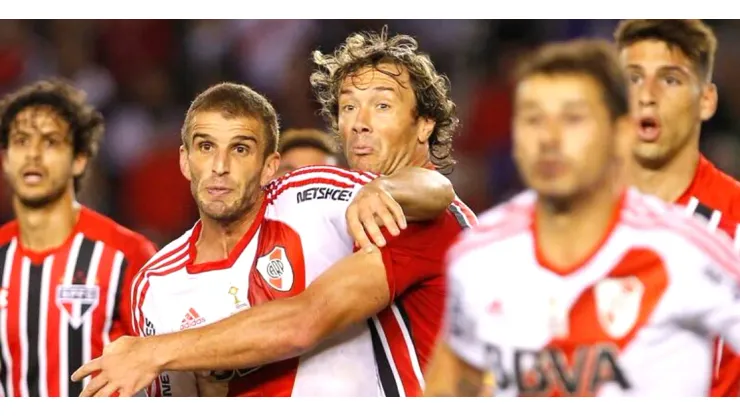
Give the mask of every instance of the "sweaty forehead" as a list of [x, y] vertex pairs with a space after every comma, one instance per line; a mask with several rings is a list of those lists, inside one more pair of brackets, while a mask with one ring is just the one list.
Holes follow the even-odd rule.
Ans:
[[24, 109], [19, 112], [13, 120], [11, 126], [11, 131], [16, 131], [26, 133], [37, 132], [48, 133], [57, 131], [66, 134], [70, 128], [69, 123], [52, 108], [47, 106], [33, 106]]
[[648, 70], [654, 70], [669, 66], [675, 66], [682, 67], [686, 69], [692, 69], [693, 65], [690, 59], [677, 47], [671, 47], [667, 43], [656, 40], [642, 40], [634, 43], [624, 48], [620, 52], [620, 56], [623, 64], [627, 66], [638, 67]]
[[370, 66], [363, 67], [345, 77], [341, 85], [341, 91], [347, 91], [366, 90], [381, 87], [390, 88], [400, 94], [411, 90], [410, 86], [410, 77], [406, 68], [401, 65], [390, 63], [381, 63], [374, 67]]

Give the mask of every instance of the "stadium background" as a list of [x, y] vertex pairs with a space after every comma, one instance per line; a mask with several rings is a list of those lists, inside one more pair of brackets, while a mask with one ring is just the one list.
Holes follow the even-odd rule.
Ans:
[[[324, 127], [307, 80], [312, 69], [309, 52], [319, 47], [324, 53], [333, 50], [351, 31], [389, 27], [391, 33], [406, 33], [418, 38], [422, 49], [430, 54], [438, 69], [449, 75], [463, 128], [455, 139], [455, 156], [459, 163], [451, 177], [461, 198], [477, 212], [511, 195], [520, 188], [509, 155], [509, 127], [510, 109], [508, 76], [517, 56], [543, 42], [585, 36], [609, 38], [617, 22], [613, 20], [507, 20], [415, 20], [391, 21], [245, 20], [217, 21], [119, 20], [3, 21], [0, 25], [0, 95], [25, 83], [49, 76], [64, 76], [86, 91], [90, 100], [106, 116], [106, 132], [98, 159], [87, 175], [79, 201], [142, 233], [160, 245], [183, 232], [198, 217], [187, 184], [177, 167], [180, 126], [190, 100], [205, 87], [222, 80], [246, 83], [269, 97], [280, 114], [282, 128]], [[740, 79], [735, 78], [740, 64], [740, 50], [731, 41], [740, 37], [739, 21], [711, 21], [720, 41], [714, 76], [720, 91], [719, 113], [703, 129], [702, 147], [706, 155], [722, 169], [740, 178]], [[0, 221], [12, 218], [6, 187], [0, 187]]]

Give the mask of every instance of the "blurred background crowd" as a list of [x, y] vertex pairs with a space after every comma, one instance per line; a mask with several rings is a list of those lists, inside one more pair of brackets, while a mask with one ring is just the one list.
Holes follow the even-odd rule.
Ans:
[[[439, 70], [449, 76], [462, 127], [455, 139], [455, 157], [459, 162], [451, 178], [460, 197], [478, 213], [521, 189], [509, 152], [511, 107], [509, 75], [518, 56], [543, 42], [584, 36], [610, 38], [617, 21], [609, 20], [402, 20], [380, 21], [358, 20], [212, 20], [198, 21], [176, 20], [48, 20], [40, 21], [3, 21], [0, 25], [0, 95], [28, 82], [51, 76], [65, 77], [87, 92], [90, 101], [106, 116], [106, 131], [98, 159], [86, 177], [79, 201], [162, 244], [181, 234], [198, 218], [187, 183], [178, 170], [179, 130], [191, 99], [209, 85], [222, 81], [244, 82], [269, 97], [280, 115], [282, 128], [325, 128], [307, 80], [313, 68], [310, 57], [311, 50], [332, 51], [352, 31], [389, 27], [390, 34], [403, 33], [414, 36]], [[740, 39], [740, 21], [710, 21], [720, 41], [714, 79], [719, 87], [720, 104], [718, 114], [704, 126], [702, 148], [710, 160], [735, 177], [740, 179], [740, 80], [736, 77], [740, 54], [732, 39]], [[6, 187], [0, 187], [0, 221], [12, 218]]]

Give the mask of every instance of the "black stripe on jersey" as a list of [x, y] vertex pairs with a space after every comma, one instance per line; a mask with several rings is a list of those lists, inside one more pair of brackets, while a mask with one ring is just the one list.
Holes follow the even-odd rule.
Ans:
[[707, 219], [708, 220], [710, 220], [714, 210], [711, 208], [705, 205], [699, 201], [697, 201], [698, 203], [695, 212], [701, 215]]
[[469, 228], [469, 224], [464, 214], [460, 208], [453, 204], [448, 205], [448, 211], [450, 211], [454, 216], [459, 226], [463, 229]]
[[[5, 385], [7, 374], [7, 357], [4, 356], [2, 350], [2, 345], [0, 345], [0, 389], [2, 389], [4, 397], [8, 397], [8, 390]], [[2, 282], [2, 274], [4, 270], [5, 266], [7, 253], [9, 248], [9, 244], [0, 247], [0, 285]], [[1, 343], [1, 337], [0, 340]]]
[[404, 324], [408, 332], [409, 336], [413, 343], [413, 336], [411, 324], [410, 320], [401, 302], [395, 302], [394, 304], [397, 308], [402, 318]]
[[31, 264], [29, 274], [26, 323], [27, 327], [28, 355], [27, 380], [28, 389], [30, 397], [40, 397], [39, 360], [43, 360], [47, 357], [39, 357], [38, 345], [39, 339], [39, 329], [41, 294], [43, 264]]
[[[68, 370], [69, 372], [68, 397], [78, 397], [82, 391], [82, 382], [71, 382], [71, 376], [83, 363], [83, 342], [86, 342], [83, 338], [83, 324], [76, 329], [71, 324], [68, 328]], [[73, 282], [76, 283], [84, 284], [90, 265], [94, 248], [95, 242], [85, 238], [81, 244], [77, 258], [73, 276]]]
[[123, 296], [129, 296], [129, 293], [123, 293], [123, 288], [124, 278], [128, 264], [127, 260], [124, 258], [121, 263], [117, 289], [114, 303], [114, 307], [112, 317], [112, 321], [117, 321], [120, 317], [120, 303]]
[[390, 362], [389, 362], [379, 335], [372, 319], [370, 319], [367, 323], [371, 333], [371, 338], [380, 381], [382, 387], [386, 397], [400, 397], [400, 394], [393, 373]]

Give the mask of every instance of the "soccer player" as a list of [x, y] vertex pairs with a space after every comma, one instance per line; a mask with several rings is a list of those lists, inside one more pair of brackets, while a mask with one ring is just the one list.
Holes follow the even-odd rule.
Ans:
[[334, 139], [328, 134], [319, 130], [313, 129], [289, 129], [281, 134], [279, 143], [278, 152], [281, 156], [280, 163], [276, 176], [281, 176], [296, 169], [307, 166], [318, 165], [337, 165], [336, 145]]
[[740, 259], [727, 235], [709, 232], [704, 221], [684, 214], [682, 209], [630, 188], [625, 190], [613, 176], [618, 141], [626, 139], [635, 126], [629, 116], [628, 93], [623, 70], [612, 47], [604, 41], [577, 41], [545, 46], [522, 65], [517, 76], [513, 123], [514, 155], [520, 173], [529, 190], [481, 216], [478, 228], [464, 233], [448, 253], [449, 299], [444, 331], [429, 372], [426, 395], [477, 395], [485, 371], [493, 370], [498, 395], [549, 396], [697, 396], [709, 394], [713, 334], [722, 334], [735, 349], [740, 348]]
[[[630, 93], [638, 124], [637, 140], [632, 148], [633, 162], [629, 170], [631, 183], [641, 191], [684, 206], [691, 213], [697, 213], [707, 218], [711, 229], [720, 229], [736, 240], [736, 247], [740, 249], [740, 236], [737, 231], [740, 220], [740, 183], [718, 169], [699, 152], [700, 124], [714, 116], [717, 104], [717, 88], [711, 81], [717, 41], [711, 29], [699, 20], [625, 20], [620, 23], [614, 36], [629, 77]], [[712, 396], [737, 396], [740, 392], [740, 358], [719, 339], [714, 353], [716, 366], [713, 375]]]
[[85, 101], [84, 93], [59, 80], [37, 82], [22, 88], [5, 97], [0, 104], [0, 141], [5, 179], [12, 192], [12, 205], [16, 219], [0, 228], [0, 394], [7, 396], [79, 396], [83, 383], [70, 381], [70, 376], [81, 364], [100, 355], [105, 345], [126, 333], [131, 333], [129, 298], [131, 278], [156, 250], [147, 239], [76, 202], [75, 195], [87, 165], [95, 155], [104, 129], [102, 116]]
[[[306, 262], [306, 289], [291, 297], [260, 304], [213, 324], [163, 336], [129, 338], [109, 349], [103, 359], [90, 362], [75, 375], [75, 380], [100, 370], [83, 395], [106, 395], [115, 390], [126, 396], [145, 386], [160, 372], [187, 371], [248, 369], [236, 373], [246, 375], [230, 385], [232, 395], [258, 395], [405, 396], [420, 395], [424, 385], [424, 369], [440, 325], [445, 291], [441, 260], [448, 244], [471, 219], [457, 202], [434, 220], [409, 225], [399, 236], [389, 236], [380, 249], [371, 245], [351, 255], [341, 218], [348, 201], [318, 201], [309, 183], [323, 177], [321, 187], [352, 187], [367, 174], [303, 168], [272, 183], [269, 196], [280, 220], [298, 229]], [[429, 58], [418, 51], [416, 42], [408, 37], [383, 34], [354, 34], [332, 55], [315, 54], [320, 69], [311, 78], [328, 115], [343, 140], [352, 166], [384, 173], [399, 172], [405, 166], [451, 166], [450, 147], [456, 121], [447, 83], [435, 70]], [[257, 283], [271, 272], [282, 279], [281, 270], [288, 270], [286, 257], [268, 249], [256, 263]], [[285, 372], [278, 374], [254, 367], [279, 360]], [[293, 285], [300, 283], [295, 259], [290, 261]], [[421, 183], [397, 191], [409, 196]], [[151, 279], [151, 289], [156, 286], [156, 277]]]

